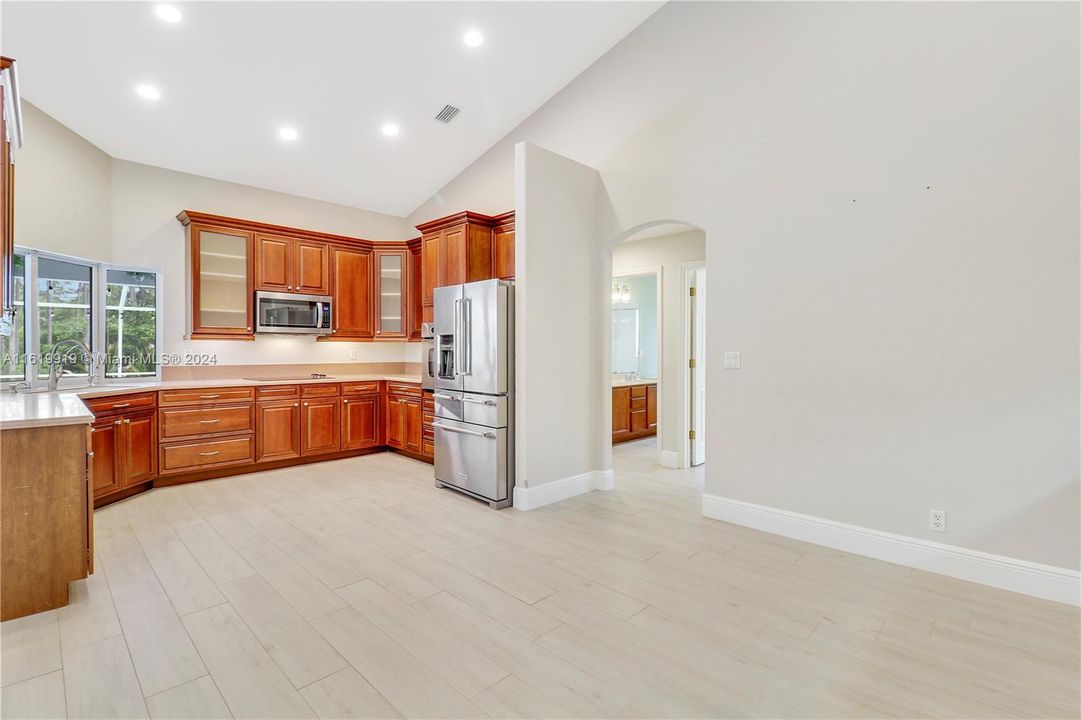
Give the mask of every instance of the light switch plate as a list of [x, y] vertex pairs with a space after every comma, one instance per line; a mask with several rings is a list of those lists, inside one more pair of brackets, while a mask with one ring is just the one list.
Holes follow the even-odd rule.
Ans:
[[741, 369], [741, 352], [726, 351], [724, 354], [724, 369]]

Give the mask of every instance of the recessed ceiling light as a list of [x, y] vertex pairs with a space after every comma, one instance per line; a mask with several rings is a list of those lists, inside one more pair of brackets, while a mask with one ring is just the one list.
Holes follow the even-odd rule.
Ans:
[[471, 29], [464, 34], [463, 39], [464, 44], [469, 47], [478, 47], [483, 43], [484, 38], [481, 32], [475, 29]]
[[400, 133], [400, 129], [397, 124], [388, 122], [383, 125], [381, 129], [383, 134], [391, 137], [396, 136]]
[[299, 136], [298, 132], [294, 127], [285, 126], [280, 128], [278, 132], [279, 136], [282, 140], [291, 141], [297, 140]]
[[135, 90], [138, 95], [144, 99], [149, 100], [158, 100], [161, 96], [160, 90], [155, 86], [147, 84], [143, 84], [136, 86]]
[[176, 6], [168, 4], [159, 4], [154, 7], [154, 12], [157, 17], [163, 21], [170, 23], [178, 23], [182, 19], [182, 15], [180, 11]]

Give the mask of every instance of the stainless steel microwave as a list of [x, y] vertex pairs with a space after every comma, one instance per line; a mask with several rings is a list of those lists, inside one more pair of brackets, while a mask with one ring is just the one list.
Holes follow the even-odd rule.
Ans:
[[332, 330], [332, 298], [328, 296], [257, 291], [255, 297], [256, 333], [318, 334], [330, 334]]

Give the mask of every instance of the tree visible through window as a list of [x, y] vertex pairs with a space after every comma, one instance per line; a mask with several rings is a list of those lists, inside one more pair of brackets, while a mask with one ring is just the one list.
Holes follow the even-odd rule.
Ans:
[[105, 336], [106, 352], [105, 377], [121, 377], [154, 375], [156, 371], [156, 339], [157, 335], [156, 296], [156, 275], [150, 272], [107, 269], [106, 275], [106, 332]]
[[[75, 340], [84, 344], [93, 352], [91, 303], [92, 299], [92, 267], [89, 265], [42, 257], [38, 261], [38, 311], [40, 352], [42, 357], [47, 357], [56, 345], [65, 340]], [[69, 345], [60, 350], [65, 358], [64, 367], [68, 374], [87, 375], [89, 371], [84, 354]], [[48, 378], [49, 370], [47, 364], [43, 363], [38, 367], [38, 378]]]

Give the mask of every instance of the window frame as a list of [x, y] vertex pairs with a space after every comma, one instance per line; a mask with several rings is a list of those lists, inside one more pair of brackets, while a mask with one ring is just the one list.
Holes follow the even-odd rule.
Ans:
[[93, 386], [116, 385], [130, 385], [137, 382], [160, 381], [164, 318], [163, 314], [164, 278], [161, 268], [104, 262], [16, 245], [14, 253], [25, 257], [25, 293], [23, 314], [26, 362], [22, 379], [1, 381], [0, 387], [5, 388], [21, 383], [31, 390], [48, 389], [48, 378], [38, 378], [38, 363], [30, 363], [30, 358], [40, 359], [40, 320], [38, 299], [39, 259], [43, 258], [89, 266], [91, 274], [90, 322], [91, 350], [96, 360], [104, 355], [106, 346], [107, 309], [107, 274], [109, 270], [152, 273], [155, 277], [155, 350], [158, 355], [154, 375], [142, 375], [122, 377], [105, 377], [106, 363], [96, 361], [93, 374], [88, 377], [78, 376], [73, 378], [61, 377], [58, 384], [60, 390], [86, 387], [88, 383]]

